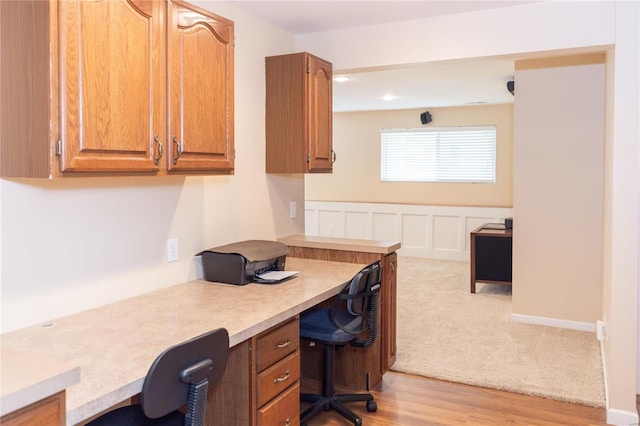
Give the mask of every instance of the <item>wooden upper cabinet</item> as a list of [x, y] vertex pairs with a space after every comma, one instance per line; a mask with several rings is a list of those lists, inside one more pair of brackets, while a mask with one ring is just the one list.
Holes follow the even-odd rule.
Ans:
[[335, 156], [332, 146], [332, 67], [331, 63], [305, 52], [295, 54], [266, 57], [266, 173], [298, 173], [331, 172]]
[[309, 171], [331, 171], [334, 158], [334, 153], [332, 147], [332, 65], [325, 61], [309, 55], [308, 60], [309, 84], [307, 101], [308, 105], [309, 127]]
[[0, 2], [0, 60], [3, 70], [0, 94], [0, 177], [55, 177], [89, 175], [152, 175], [196, 173], [233, 173], [233, 22], [180, 1], [117, 0], [65, 1], [25, 0], [17, 2]]
[[234, 27], [233, 22], [183, 2], [171, 1], [170, 5], [168, 38], [169, 88], [169, 133], [168, 170], [209, 170], [232, 171], [234, 166], [233, 115], [233, 87]]
[[55, 146], [60, 172], [138, 172], [150, 172], [160, 170], [159, 158], [164, 140], [163, 93], [164, 74], [158, 53], [162, 48], [162, 3], [158, 2], [101, 0], [103, 1], [64, 1], [58, 3], [58, 47], [59, 89], [57, 93], [59, 105], [59, 146]]

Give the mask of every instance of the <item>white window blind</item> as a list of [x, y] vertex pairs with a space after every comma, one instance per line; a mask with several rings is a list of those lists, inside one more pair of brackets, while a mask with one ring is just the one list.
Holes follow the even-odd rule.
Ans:
[[465, 182], [495, 183], [495, 156], [496, 134], [495, 126], [473, 126], [469, 127], [414, 129], [382, 129], [381, 134], [381, 180], [392, 182]]

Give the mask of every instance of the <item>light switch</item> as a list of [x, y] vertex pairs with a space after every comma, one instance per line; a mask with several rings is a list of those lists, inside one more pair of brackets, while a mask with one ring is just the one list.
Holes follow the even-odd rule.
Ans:
[[296, 218], [297, 214], [297, 204], [295, 201], [291, 201], [289, 206], [290, 208], [289, 216], [291, 219]]

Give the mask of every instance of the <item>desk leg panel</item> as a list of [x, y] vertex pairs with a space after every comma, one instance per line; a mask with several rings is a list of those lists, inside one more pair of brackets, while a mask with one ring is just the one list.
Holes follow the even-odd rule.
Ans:
[[250, 398], [251, 394], [250, 353], [250, 345], [248, 340], [231, 348], [226, 367], [220, 382], [209, 389], [206, 424], [213, 425], [234, 426], [251, 424], [251, 403]]

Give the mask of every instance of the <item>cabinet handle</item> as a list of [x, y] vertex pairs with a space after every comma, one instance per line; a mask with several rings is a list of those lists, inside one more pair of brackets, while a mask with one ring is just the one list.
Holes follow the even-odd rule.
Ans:
[[173, 165], [176, 165], [178, 160], [182, 154], [181, 147], [180, 143], [177, 140], [176, 136], [174, 135], [172, 139], [174, 144], [176, 145], [176, 156], [173, 161]]
[[331, 163], [332, 165], [336, 162], [337, 156], [335, 152], [335, 151], [332, 150], [332, 163]]
[[290, 370], [287, 370], [285, 374], [281, 377], [274, 379], [274, 383], [277, 383], [285, 381], [289, 378], [291, 374], [290, 375]]
[[290, 345], [291, 343], [290, 339], [287, 339], [287, 340], [281, 343], [277, 343], [274, 347], [274, 349], [281, 349], [286, 347]]
[[157, 135], [155, 135], [154, 138], [155, 143], [159, 144], [158, 145], [158, 148], [157, 153], [158, 151], [158, 156], [156, 157], [154, 157], [154, 165], [159, 165], [159, 161], [163, 154], [163, 148], [162, 144], [159, 139]]

